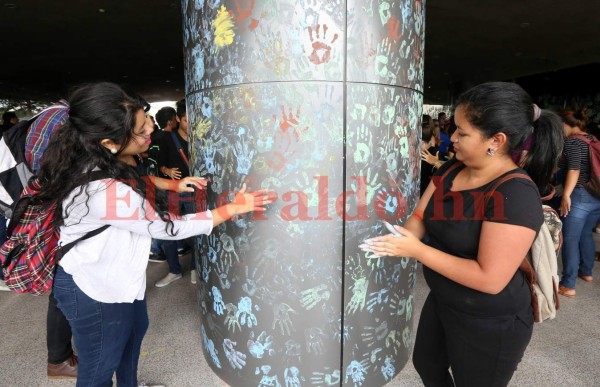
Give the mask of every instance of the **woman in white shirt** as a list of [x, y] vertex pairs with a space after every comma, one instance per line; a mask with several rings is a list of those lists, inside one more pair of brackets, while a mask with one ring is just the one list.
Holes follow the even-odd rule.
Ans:
[[[43, 185], [39, 199], [58, 202], [62, 217], [60, 242], [64, 245], [89, 232], [108, 225], [106, 229], [91, 238], [78, 242], [62, 259], [55, 275], [53, 292], [59, 307], [69, 321], [79, 356], [77, 386], [112, 386], [112, 378], [115, 371], [119, 387], [137, 386], [137, 368], [142, 340], [148, 326], [148, 320], [145, 296], [147, 258], [152, 238], [174, 240], [211, 232], [213, 227], [235, 216], [252, 211], [265, 211], [264, 206], [272, 201], [264, 191], [246, 193], [244, 185], [230, 203], [213, 210], [176, 218], [165, 211], [167, 206], [154, 196], [151, 181], [142, 179], [135, 170], [135, 156], [148, 149], [153, 128], [146, 120], [144, 109], [147, 104], [142, 98], [111, 83], [96, 83], [80, 87], [71, 95], [69, 121], [54, 134], [44, 154], [39, 174]], [[99, 171], [110, 178], [95, 181], [90, 171]]]

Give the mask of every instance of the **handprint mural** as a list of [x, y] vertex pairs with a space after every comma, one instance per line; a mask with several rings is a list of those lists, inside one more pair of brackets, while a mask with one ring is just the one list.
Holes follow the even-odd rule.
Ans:
[[411, 149], [419, 148], [423, 74], [424, 2], [420, 0], [381, 1], [251, 0], [183, 0], [184, 36], [188, 117], [191, 127], [191, 168], [195, 174], [209, 178], [208, 209], [228, 200], [230, 193], [245, 183], [253, 189], [268, 188], [278, 197], [266, 212], [219, 225], [211, 235], [197, 239], [198, 301], [202, 316], [200, 327], [203, 349], [212, 369], [232, 386], [379, 386], [388, 382], [403, 369], [411, 349], [412, 311], [416, 264], [408, 258], [382, 258], [364, 253], [357, 246], [365, 239], [385, 232], [380, 220], [402, 224], [418, 201], [420, 161]]

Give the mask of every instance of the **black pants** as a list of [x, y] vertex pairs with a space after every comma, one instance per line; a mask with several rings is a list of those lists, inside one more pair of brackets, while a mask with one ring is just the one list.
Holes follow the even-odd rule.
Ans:
[[53, 364], [59, 364], [67, 360], [73, 355], [73, 351], [71, 343], [72, 332], [69, 324], [63, 313], [57, 306], [53, 293], [50, 293], [47, 317], [47, 337], [48, 363]]
[[[413, 357], [413, 363], [425, 386], [457, 386], [461, 387], [476, 386], [507, 386], [531, 338], [533, 327], [533, 315], [530, 309], [531, 319], [516, 316], [508, 317], [477, 317], [459, 312], [437, 302], [435, 296], [430, 293], [424, 304], [417, 332]], [[450, 376], [449, 367], [453, 371]], [[523, 313], [527, 317], [527, 310]]]

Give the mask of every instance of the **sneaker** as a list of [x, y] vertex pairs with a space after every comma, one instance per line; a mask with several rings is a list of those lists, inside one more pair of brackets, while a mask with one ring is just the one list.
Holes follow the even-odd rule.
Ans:
[[190, 273], [191, 277], [191, 283], [195, 285], [197, 282], [197, 273], [195, 269], [193, 271], [192, 269]]
[[156, 254], [150, 253], [149, 257], [149, 261], [152, 262], [162, 263], [163, 262], [167, 262], [165, 255], [161, 253]]
[[164, 287], [181, 278], [182, 278], [182, 274], [178, 274], [168, 273], [164, 278], [158, 281], [155, 285], [157, 287]]
[[140, 382], [139, 384], [138, 382], [138, 387], [166, 387], [165, 385], [161, 384], [148, 384], [144, 382]]
[[182, 256], [189, 252], [191, 250], [189, 246], [184, 247], [178, 248], [178, 256]]
[[0, 291], [10, 291], [10, 288], [6, 285], [5, 280], [0, 280]]

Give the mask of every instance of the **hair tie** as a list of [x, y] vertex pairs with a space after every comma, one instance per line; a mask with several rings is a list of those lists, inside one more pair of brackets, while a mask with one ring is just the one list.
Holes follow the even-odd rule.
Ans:
[[537, 104], [533, 104], [533, 108], [534, 112], [533, 119], [534, 122], [538, 120], [540, 118], [541, 114], [541, 110], [538, 106]]

